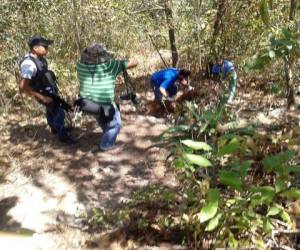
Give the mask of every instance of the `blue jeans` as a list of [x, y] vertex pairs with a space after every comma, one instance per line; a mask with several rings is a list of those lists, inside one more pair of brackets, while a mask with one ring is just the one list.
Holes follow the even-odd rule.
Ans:
[[[154, 99], [157, 101], [161, 101], [162, 97], [162, 95], [160, 91], [159, 87], [155, 86], [151, 82], [151, 86], [154, 93]], [[174, 84], [175, 85], [167, 89], [167, 91], [170, 97], [172, 97], [177, 94], [177, 86]]]
[[48, 124], [52, 130], [53, 130], [58, 133], [59, 136], [63, 136], [67, 134], [66, 128], [64, 127], [64, 123], [65, 115], [64, 111], [59, 105], [54, 102], [46, 106], [46, 115]]
[[235, 95], [236, 91], [237, 79], [237, 75], [235, 71], [233, 71], [232, 73], [231, 71], [229, 82], [229, 90], [228, 101], [232, 101]]
[[121, 127], [121, 119], [120, 112], [116, 107], [115, 112], [115, 113], [112, 120], [109, 122], [104, 122], [99, 115], [95, 115], [95, 117], [98, 123], [102, 129], [103, 130], [103, 134], [101, 138], [100, 144], [100, 148], [103, 150], [107, 150], [111, 149], [114, 145], [116, 141], [117, 135], [119, 134]]

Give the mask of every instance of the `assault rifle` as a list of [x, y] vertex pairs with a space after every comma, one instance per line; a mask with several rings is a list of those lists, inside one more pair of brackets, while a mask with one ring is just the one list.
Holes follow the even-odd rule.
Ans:
[[49, 70], [45, 73], [44, 77], [43, 82], [39, 88], [38, 87], [38, 92], [42, 93], [41, 94], [52, 98], [54, 102], [55, 103], [59, 105], [67, 112], [73, 111], [73, 107], [63, 99], [59, 96], [58, 82], [56, 77], [53, 71]]
[[63, 99], [57, 94], [52, 93], [52, 91], [43, 90], [39, 90], [39, 91], [41, 94], [52, 98], [54, 103], [58, 104], [60, 106], [67, 112], [71, 112], [73, 111], [73, 107]]
[[123, 74], [125, 87], [125, 91], [121, 93], [120, 98], [122, 100], [131, 100], [132, 102], [132, 103], [136, 105], [140, 103], [140, 102], [135, 92], [129, 90], [128, 85], [130, 82], [128, 73], [126, 69], [124, 67], [123, 72]]

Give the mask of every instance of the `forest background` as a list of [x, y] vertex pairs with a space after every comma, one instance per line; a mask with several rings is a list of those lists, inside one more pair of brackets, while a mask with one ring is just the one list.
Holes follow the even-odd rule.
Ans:
[[[299, 5], [296, 0], [286, 1], [282, 0], [274, 1], [244, 1], [224, 0], [216, 1], [212, 0], [202, 1], [106, 1], [102, 0], [94, 1], [85, 0], [79, 1], [2, 1], [0, 8], [2, 15], [0, 26], [1, 30], [0, 38], [1, 50], [1, 84], [6, 83], [3, 87], [2, 98], [11, 90], [16, 93], [16, 86], [7, 84], [7, 77], [14, 73], [21, 57], [28, 51], [26, 42], [31, 35], [39, 34], [56, 41], [49, 56], [61, 81], [72, 89], [76, 85], [75, 65], [83, 48], [92, 43], [97, 42], [104, 43], [108, 49], [114, 52], [116, 57], [134, 57], [140, 61], [139, 76], [147, 76], [155, 69], [166, 66], [161, 62], [157, 65], [151, 62], [151, 56], [158, 50], [170, 50], [166, 58], [168, 66], [177, 65], [190, 68], [193, 72], [195, 79], [199, 79], [197, 73], [206, 71], [208, 63], [212, 63], [217, 55], [233, 61], [238, 71], [239, 78], [257, 76], [256, 72], [251, 74], [245, 71], [244, 67], [247, 61], [258, 52], [270, 47], [270, 36], [280, 37], [282, 28], [298, 31], [297, 16]], [[285, 66], [281, 63], [265, 68], [260, 76], [274, 82], [279, 86]], [[276, 59], [275, 54], [271, 50], [269, 59]], [[241, 80], [239, 84], [251, 84], [249, 81], [245, 82]], [[293, 71], [299, 71], [298, 67], [293, 66]]]

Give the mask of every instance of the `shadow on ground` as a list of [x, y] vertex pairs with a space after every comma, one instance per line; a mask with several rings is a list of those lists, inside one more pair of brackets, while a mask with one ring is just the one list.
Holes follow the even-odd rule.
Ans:
[[76, 187], [78, 201], [87, 206], [112, 206], [116, 205], [124, 199], [127, 199], [132, 192], [140, 187], [146, 186], [157, 178], [154, 172], [155, 163], [163, 159], [160, 148], [155, 147], [151, 147], [157, 137], [165, 128], [162, 120], [153, 119], [153, 120], [140, 116], [128, 116], [123, 117], [123, 127], [117, 141], [116, 148], [107, 152], [92, 152], [99, 142], [101, 135], [101, 129], [96, 126], [96, 122], [92, 120], [87, 121], [82, 128], [76, 128], [71, 132], [75, 137], [79, 138], [79, 143], [75, 145], [66, 145], [60, 142], [56, 136], [51, 134], [50, 130], [44, 124], [22, 126], [17, 122], [8, 122], [7, 127], [10, 136], [6, 142], [7, 149], [10, 149], [10, 155], [20, 163], [21, 170], [25, 176], [30, 176], [34, 185], [50, 195], [53, 195], [51, 185], [45, 179], [42, 172], [46, 170], [60, 176], [67, 182]]
[[18, 200], [18, 197], [14, 196], [9, 196], [11, 197], [2, 198], [4, 199], [0, 200], [0, 212], [1, 210], [0, 217], [0, 230], [16, 230], [20, 229], [21, 226], [20, 223], [16, 222], [10, 215], [8, 215], [9, 210], [13, 208], [16, 204]]

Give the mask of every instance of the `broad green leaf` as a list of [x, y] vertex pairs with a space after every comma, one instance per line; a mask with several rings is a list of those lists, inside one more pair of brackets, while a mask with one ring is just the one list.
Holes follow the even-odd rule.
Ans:
[[174, 160], [173, 164], [175, 167], [176, 168], [180, 169], [185, 167], [185, 162], [180, 158], [175, 160]]
[[264, 51], [260, 53], [255, 55], [246, 63], [245, 68], [246, 72], [248, 72], [254, 70], [263, 70], [266, 65], [271, 62], [272, 59], [269, 56], [269, 55], [268, 51]]
[[280, 207], [276, 206], [272, 206], [269, 210], [266, 216], [274, 216], [280, 213], [282, 210]]
[[247, 175], [249, 169], [252, 163], [252, 161], [248, 160], [249, 161], [244, 161], [240, 167], [240, 174], [242, 179], [244, 179]]
[[298, 189], [292, 189], [287, 191], [286, 191], [280, 194], [282, 196], [288, 198], [299, 198], [300, 196], [300, 190]]
[[207, 159], [202, 156], [193, 154], [184, 154], [184, 155], [187, 159], [190, 162], [201, 167], [208, 167], [212, 166], [212, 163]]
[[211, 219], [205, 229], [205, 231], [212, 231], [218, 227], [220, 219], [221, 219], [222, 215], [221, 213], [218, 213], [215, 217]]
[[217, 154], [219, 157], [224, 155], [231, 154], [235, 153], [236, 152], [240, 149], [240, 142], [237, 138], [233, 138], [229, 143], [224, 145], [218, 150], [218, 154]]
[[250, 226], [251, 222], [247, 216], [243, 215], [237, 220], [237, 224], [236, 224], [239, 228], [243, 228], [245, 229]]
[[288, 150], [286, 151], [285, 151], [277, 155], [276, 158], [278, 158], [278, 160], [282, 163], [287, 163], [297, 154], [294, 151]]
[[231, 170], [238, 171], [239, 171], [240, 166], [240, 162], [239, 162], [235, 160], [233, 160], [230, 165], [229, 165]]
[[230, 207], [236, 203], [236, 200], [234, 199], [228, 199], [226, 202], [226, 206]]
[[284, 211], [283, 210], [280, 214], [280, 218], [281, 217], [283, 221], [290, 223], [291, 223], [291, 219], [288, 213]]
[[276, 157], [274, 156], [268, 156], [264, 158], [262, 162], [265, 170], [269, 172], [275, 169], [278, 169], [280, 167], [280, 163]]
[[161, 136], [163, 136], [165, 134], [169, 133], [184, 132], [188, 131], [192, 128], [190, 126], [184, 125], [179, 125], [171, 127], [164, 132]]
[[300, 173], [300, 166], [298, 165], [296, 166], [287, 166], [288, 172], [291, 173]]
[[271, 232], [273, 228], [272, 224], [271, 224], [269, 219], [267, 218], [265, 218], [263, 222], [263, 230], [265, 233], [269, 233]]
[[265, 204], [267, 205], [271, 203], [272, 202], [275, 195], [275, 188], [274, 188], [270, 186], [265, 186], [261, 187], [253, 187], [249, 190], [254, 193], [258, 193], [261, 195], [257, 196], [257, 195], [255, 196], [256, 202], [260, 202], [260, 204]]
[[285, 188], [285, 182], [282, 180], [277, 180], [275, 184], [275, 189], [276, 193], [278, 193], [284, 190]]
[[292, 37], [293, 36], [291, 31], [285, 28], [284, 27], [281, 31], [285, 38], [285, 39], [290, 40]]
[[252, 197], [251, 198], [251, 207], [253, 208], [257, 207], [257, 206], [262, 204], [261, 197], [259, 197], [256, 195]]
[[212, 150], [211, 146], [204, 142], [195, 141], [191, 140], [183, 140], [182, 143], [190, 148], [194, 149], [195, 150], [199, 150], [210, 151]]
[[271, 192], [275, 192], [275, 189], [273, 187], [269, 186], [263, 186], [259, 187], [251, 187], [250, 190], [252, 192], [266, 193]]
[[228, 243], [230, 248], [237, 249], [238, 247], [238, 242], [234, 237], [234, 236], [230, 231], [228, 239]]
[[257, 250], [265, 250], [265, 243], [263, 239], [261, 238], [256, 238], [255, 243]]
[[208, 197], [206, 202], [202, 208], [199, 214], [200, 223], [206, 222], [215, 216], [217, 212], [219, 201], [219, 190], [217, 189], [210, 189], [208, 193]]
[[220, 175], [220, 181], [221, 183], [231, 187], [238, 190], [241, 190], [241, 185], [242, 183], [239, 174], [235, 172], [227, 171], [221, 171], [219, 177]]

